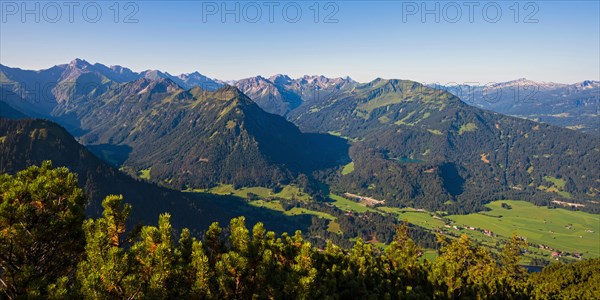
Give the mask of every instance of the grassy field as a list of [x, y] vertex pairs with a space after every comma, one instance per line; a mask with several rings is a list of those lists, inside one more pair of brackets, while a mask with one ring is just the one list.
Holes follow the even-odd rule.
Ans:
[[340, 224], [334, 220], [330, 222], [329, 221], [328, 227], [328, 231], [331, 232], [341, 234], [343, 233], [341, 229]]
[[[499, 235], [507, 237], [515, 234], [527, 237], [528, 241], [538, 244], [544, 244], [562, 251], [577, 252], [583, 253], [585, 257], [600, 257], [600, 216], [592, 214], [562, 209], [549, 209], [545, 207], [538, 207], [530, 203], [522, 201], [496, 201], [487, 205], [492, 211], [465, 215], [448, 216], [448, 218], [456, 223], [490, 230]], [[501, 203], [507, 203], [513, 209], [505, 209], [501, 207]]]
[[436, 260], [434, 259], [438, 256], [437, 254], [437, 250], [433, 250], [429, 249], [431, 250], [425, 250], [423, 253], [422, 259], [426, 259], [430, 261]]
[[304, 208], [295, 207], [283, 213], [290, 216], [291, 216], [303, 214], [307, 214], [316, 216], [320, 218], [331, 220], [335, 220], [337, 219], [333, 216], [327, 213], [316, 211], [311, 210]]
[[[490, 211], [461, 215], [441, 216], [435, 213], [411, 208], [379, 207], [368, 207], [362, 204], [331, 193], [329, 197], [334, 205], [342, 210], [363, 213], [368, 211], [396, 215], [399, 221], [407, 220], [411, 223], [432, 230], [440, 230], [447, 235], [454, 236], [466, 234], [474, 240], [493, 249], [499, 241], [506, 241], [514, 234], [525, 237], [527, 241], [537, 246], [529, 248], [530, 252], [523, 263], [527, 263], [532, 257], [544, 257], [549, 260], [551, 251], [538, 249], [537, 245], [542, 244], [562, 252], [577, 252], [582, 253], [584, 258], [600, 257], [600, 215], [562, 209], [550, 209], [546, 207], [539, 207], [524, 201], [505, 200], [492, 202], [486, 205]], [[278, 211], [289, 216], [300, 215], [310, 215], [330, 220], [328, 231], [339, 233], [340, 229], [335, 217], [329, 214], [298, 207], [285, 211], [280, 202], [293, 197], [297, 199], [310, 200], [309, 196], [303, 193], [295, 186], [286, 186], [276, 194], [270, 189], [259, 187], [235, 189], [229, 185], [222, 185], [207, 191], [216, 194], [230, 194], [246, 198], [249, 192], [257, 195], [262, 199], [249, 201], [251, 205]], [[482, 230], [490, 230], [494, 236], [483, 234]], [[561, 182], [555, 181], [554, 185], [560, 188]], [[475, 227], [479, 230], [469, 230], [464, 227]], [[504, 202], [510, 209], [501, 207]], [[279, 198], [282, 200], [267, 200], [270, 198]], [[426, 253], [431, 256], [435, 253]]]
[[402, 221], [407, 220], [411, 223], [419, 226], [432, 229], [445, 226], [445, 222], [443, 220], [434, 218], [431, 212], [425, 211], [418, 211], [412, 208], [399, 208], [387, 207], [378, 207], [377, 209], [384, 212], [397, 214], [398, 220]]
[[[311, 210], [304, 208], [295, 207], [291, 209], [286, 211], [282, 206], [280, 202], [275, 200], [275, 201], [254, 200], [247, 203], [254, 206], [259, 207], [265, 208], [281, 212], [286, 215], [291, 216], [306, 214], [307, 215], [313, 215], [317, 217], [327, 219], [333, 221], [337, 220], [335, 217], [327, 213], [316, 211]], [[339, 223], [338, 226], [338, 231], [339, 229]]]
[[220, 185], [207, 190], [193, 190], [196, 192], [206, 192], [215, 194], [226, 195], [233, 195], [244, 198], [247, 198], [249, 193], [253, 193], [262, 199], [269, 198], [276, 198], [289, 199], [295, 198], [296, 200], [307, 201], [311, 200], [311, 197], [307, 194], [302, 192], [297, 186], [291, 185], [287, 185], [282, 188], [280, 192], [274, 193], [271, 189], [263, 187], [244, 187], [239, 189], [235, 189], [232, 185]]
[[334, 194], [329, 194], [329, 198], [333, 200], [333, 204], [342, 210], [347, 211], [352, 211], [356, 212], [361, 213], [368, 211], [376, 212], [376, 210], [372, 208], [370, 208], [362, 204], [345, 198]]
[[346, 175], [352, 173], [354, 170], [354, 162], [351, 162], [349, 163], [343, 167], [342, 171], [342, 175]]
[[150, 174], [151, 168], [147, 168], [149, 169], [140, 170], [138, 174], [139, 178], [146, 180], [150, 180]]
[[[583, 212], [571, 211], [564, 209], [550, 209], [546, 207], [538, 207], [528, 202], [503, 200], [490, 203], [487, 206], [491, 211], [462, 215], [452, 215], [441, 218], [430, 212], [406, 208], [379, 207], [376, 209], [382, 212], [396, 214], [399, 220], [407, 220], [413, 224], [433, 230], [438, 230], [455, 235], [466, 234], [471, 238], [484, 245], [492, 247], [500, 240], [507, 240], [514, 234], [528, 238], [528, 242], [538, 245], [542, 244], [561, 251], [582, 253], [586, 257], [600, 257], [600, 216]], [[543, 250], [536, 248], [530, 248], [531, 256], [544, 256], [548, 257], [551, 251]], [[483, 230], [491, 230], [497, 237], [489, 236], [478, 230], [468, 230], [463, 227], [473, 227]], [[502, 208], [502, 202], [510, 205], [511, 209]]]
[[[205, 190], [189, 190], [186, 192], [205, 192], [222, 195], [233, 195], [244, 198], [248, 198], [248, 194], [252, 193], [258, 196], [259, 199], [248, 201], [250, 205], [280, 212], [285, 215], [291, 216], [302, 215], [310, 215], [325, 219], [330, 220], [329, 226], [328, 230], [335, 233], [341, 233], [340, 225], [336, 222], [337, 218], [328, 213], [297, 207], [287, 210], [285, 210], [280, 201], [285, 201], [294, 198], [298, 200], [308, 201], [311, 200], [310, 196], [304, 193], [302, 193], [298, 187], [291, 185], [284, 186], [279, 192], [275, 193], [270, 189], [262, 187], [245, 187], [238, 189], [234, 189], [232, 185], [218, 185], [220, 186]], [[282, 200], [268, 200], [273, 198], [278, 198]]]
[[551, 176], [545, 176], [544, 179], [548, 182], [553, 184], [550, 186], [546, 186], [542, 185], [538, 187], [538, 189], [543, 190], [547, 192], [554, 192], [565, 198], [572, 198], [571, 194], [568, 192], [564, 191], [565, 186], [567, 182], [563, 179], [559, 179]]
[[462, 125], [459, 130], [459, 135], [461, 135], [468, 132], [472, 132], [476, 130], [477, 130], [477, 128], [476, 124], [472, 123], [469, 123]]
[[254, 200], [247, 203], [254, 206], [259, 207], [265, 208], [277, 211], [283, 212], [285, 211], [280, 202], [278, 201], [270, 201], [258, 200]]
[[440, 130], [434, 129], [428, 129], [429, 132], [435, 135], [442, 135], [442, 132]]
[[562, 189], [565, 187], [566, 183], [567, 182], [563, 179], [559, 179], [551, 176], [544, 176], [544, 178], [545, 180], [550, 182], [554, 184], [557, 188]]

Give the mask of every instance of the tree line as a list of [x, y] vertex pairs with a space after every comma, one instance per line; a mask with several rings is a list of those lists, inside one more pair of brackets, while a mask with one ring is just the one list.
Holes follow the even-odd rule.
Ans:
[[530, 275], [517, 263], [526, 244], [521, 238], [513, 237], [498, 256], [475, 244], [466, 236], [451, 240], [438, 236], [439, 256], [433, 261], [421, 259], [421, 250], [410, 237], [408, 223], [398, 226], [394, 238], [384, 252], [377, 251], [376, 247], [359, 239], [351, 248], [344, 249], [329, 242], [322, 248], [316, 248], [298, 231], [292, 235], [285, 233], [278, 235], [258, 223], [251, 230], [246, 226], [244, 217], [233, 218], [225, 228], [214, 222], [201, 237], [196, 237], [184, 228], [176, 239], [168, 213], [160, 215], [157, 225], [125, 228], [132, 207], [124, 202], [121, 196], [110, 195], [103, 200], [103, 216], [85, 220], [84, 208], [86, 197], [77, 182], [77, 176], [65, 168], [52, 168], [51, 164], [45, 162], [41, 167], [33, 166], [14, 175], [0, 174], [0, 293], [3, 298], [92, 299], [390, 299], [410, 298], [439, 299], [475, 298], [516, 299], [600, 298], [600, 259], [592, 259], [566, 265], [554, 263], [539, 274]]

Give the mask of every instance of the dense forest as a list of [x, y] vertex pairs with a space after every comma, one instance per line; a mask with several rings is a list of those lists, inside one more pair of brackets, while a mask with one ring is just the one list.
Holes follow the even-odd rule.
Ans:
[[205, 228], [213, 221], [225, 222], [234, 217], [243, 214], [251, 224], [261, 221], [277, 232], [308, 228], [311, 222], [308, 216], [284, 216], [248, 205], [245, 200], [232, 196], [201, 193], [187, 193], [158, 186], [142, 180], [137, 180], [121, 172], [116, 168], [98, 158], [75, 140], [64, 128], [50, 121], [29, 119], [13, 120], [0, 118], [0, 173], [14, 174], [32, 165], [41, 165], [47, 160], [51, 160], [54, 166], [66, 167], [78, 175], [78, 180], [83, 188], [88, 200], [85, 209], [87, 216], [96, 217], [102, 215], [102, 201], [107, 194], [122, 194], [135, 208], [130, 215], [130, 224], [153, 221], [160, 213], [168, 211], [173, 217], [174, 228]]
[[304, 239], [301, 233], [277, 235], [258, 222], [251, 230], [246, 226], [244, 217], [233, 218], [225, 228], [214, 222], [199, 237], [185, 229], [176, 237], [167, 212], [159, 217], [157, 225], [126, 227], [131, 208], [121, 196], [109, 196], [104, 199], [102, 217], [85, 220], [84, 206], [87, 200], [77, 181], [77, 175], [64, 168], [53, 168], [47, 163], [39, 167], [31, 167], [14, 175], [0, 174], [0, 292], [3, 298], [92, 299], [314, 299], [392, 299], [409, 298], [432, 299], [482, 298], [501, 299], [596, 299], [600, 298], [600, 259], [591, 259], [565, 265], [559, 263], [551, 265], [538, 274], [529, 275], [518, 263], [526, 242], [514, 235], [498, 256], [475, 244], [466, 235], [456, 239], [438, 237], [439, 255], [433, 262], [420, 258], [421, 250], [410, 238], [410, 229], [407, 224], [397, 227], [389, 247], [384, 252], [358, 238], [353, 248], [345, 249], [330, 241], [323, 247], [315, 247]]

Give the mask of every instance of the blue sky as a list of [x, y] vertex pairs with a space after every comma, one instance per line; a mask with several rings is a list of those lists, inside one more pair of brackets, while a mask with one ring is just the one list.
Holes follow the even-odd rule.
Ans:
[[[470, 10], [469, 1], [351, 1], [295, 2], [189, 1], [142, 1], [120, 2], [118, 18], [114, 1], [76, 2], [70, 22], [70, 9], [62, 2], [27, 2], [2, 0], [0, 4], [0, 64], [28, 69], [40, 69], [67, 62], [76, 57], [109, 65], [118, 64], [139, 71], [152, 68], [175, 74], [198, 71], [208, 76], [225, 80], [282, 73], [297, 77], [307, 74], [320, 74], [332, 77], [349, 76], [364, 83], [378, 77], [408, 79], [424, 82], [484, 83], [504, 81], [525, 77], [532, 80], [570, 83], [589, 79], [600, 80], [600, 1], [542, 1], [524, 2], [480, 1]], [[137, 23], [123, 22], [130, 13]], [[236, 11], [225, 16], [223, 8]], [[33, 11], [23, 16], [23, 7]], [[422, 16], [424, 9], [434, 10], [429, 14]], [[271, 23], [269, 6], [273, 9]], [[320, 14], [315, 16], [317, 6]]]

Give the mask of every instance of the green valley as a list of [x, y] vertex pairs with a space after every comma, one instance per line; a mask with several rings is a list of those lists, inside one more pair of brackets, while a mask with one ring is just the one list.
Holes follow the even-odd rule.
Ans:
[[[400, 222], [405, 221], [432, 232], [438, 232], [450, 237], [457, 237], [464, 234], [494, 251], [498, 246], [507, 242], [514, 234], [524, 238], [529, 246], [523, 262], [531, 264], [531, 259], [536, 258], [548, 261], [559, 257], [569, 260], [576, 259], [576, 255], [587, 258], [600, 257], [600, 247], [598, 243], [600, 236], [600, 215], [558, 208], [539, 207], [525, 201], [505, 200], [494, 201], [486, 205], [486, 211], [464, 215], [450, 215], [445, 212], [435, 212], [414, 208], [398, 208], [380, 205], [372, 207], [338, 195], [329, 194], [330, 204], [344, 212], [351, 212], [359, 215], [369, 213], [394, 216]], [[330, 225], [336, 232], [341, 231], [336, 217], [322, 210], [324, 206], [313, 206], [309, 208], [298, 206], [289, 207], [285, 205], [294, 199], [304, 203], [312, 203], [310, 196], [302, 194], [296, 187], [286, 186], [278, 194], [266, 188], [243, 188], [236, 190], [229, 186], [219, 186], [205, 192], [235, 195], [249, 199], [248, 204], [277, 211], [285, 215], [305, 214], [328, 220]]]

